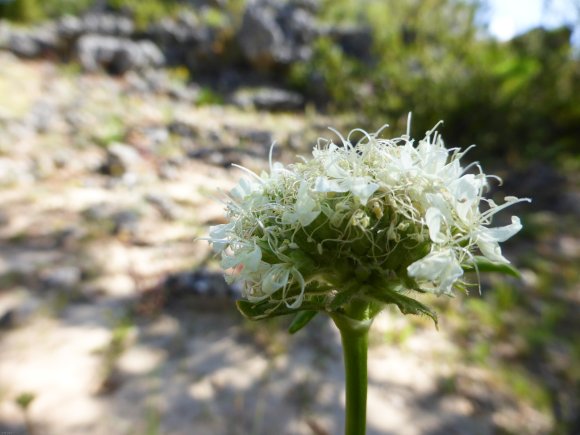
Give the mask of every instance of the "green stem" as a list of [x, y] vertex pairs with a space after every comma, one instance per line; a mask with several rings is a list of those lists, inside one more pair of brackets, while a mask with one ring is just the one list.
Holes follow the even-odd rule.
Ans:
[[345, 368], [346, 401], [345, 435], [365, 435], [366, 431], [367, 374], [368, 332], [373, 319], [355, 320], [337, 313], [332, 313], [332, 317], [341, 334]]

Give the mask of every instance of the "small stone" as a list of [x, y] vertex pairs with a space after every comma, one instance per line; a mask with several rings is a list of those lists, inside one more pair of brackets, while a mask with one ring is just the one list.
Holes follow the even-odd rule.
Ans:
[[213, 272], [203, 269], [190, 272], [183, 272], [169, 275], [166, 279], [164, 286], [171, 296], [169, 300], [175, 297], [185, 297], [195, 295], [221, 299], [234, 299], [240, 296], [238, 288], [231, 286], [226, 283], [222, 273]]
[[298, 93], [278, 88], [270, 87], [263, 87], [259, 88], [243, 88], [235, 92], [231, 98], [233, 104], [245, 109], [253, 107], [259, 110], [272, 111], [293, 111], [302, 110], [304, 106], [304, 97]]
[[181, 214], [181, 211], [175, 202], [169, 197], [154, 193], [149, 193], [145, 195], [145, 200], [154, 206], [160, 213], [164, 219], [172, 221], [178, 219]]
[[72, 290], [77, 287], [81, 280], [81, 269], [75, 266], [61, 266], [43, 271], [40, 276], [41, 281], [46, 288], [58, 290]]
[[16, 325], [16, 313], [14, 309], [9, 309], [0, 315], [0, 331], [14, 328]]
[[119, 143], [116, 143], [107, 148], [107, 153], [106, 160], [101, 169], [105, 173], [115, 177], [119, 177], [135, 170], [141, 165], [142, 159], [137, 150], [127, 145]]
[[123, 210], [113, 214], [111, 217], [113, 224], [113, 234], [125, 238], [134, 238], [138, 232], [138, 226], [141, 216], [137, 211], [131, 210]]
[[84, 70], [92, 72], [102, 69], [113, 74], [123, 74], [131, 70], [162, 66], [165, 62], [164, 56], [160, 49], [152, 42], [147, 40], [138, 41], [134, 41], [124, 38], [91, 34], [83, 35], [78, 41], [76, 51], [79, 60]]

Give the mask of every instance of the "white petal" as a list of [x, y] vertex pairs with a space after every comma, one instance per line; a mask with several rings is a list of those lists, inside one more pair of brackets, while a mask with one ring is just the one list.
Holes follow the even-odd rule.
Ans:
[[503, 227], [491, 228], [485, 228], [484, 231], [488, 237], [498, 242], [503, 242], [510, 238], [522, 229], [521, 220], [516, 216], [512, 216], [511, 220], [512, 222], [511, 224]]
[[222, 255], [221, 266], [225, 269], [235, 267], [242, 264], [244, 273], [257, 271], [260, 265], [262, 253], [260, 248], [255, 244], [252, 250], [245, 248], [237, 252], [233, 255]]
[[230, 192], [233, 198], [240, 201], [245, 198], [257, 189], [258, 185], [247, 178], [242, 178], [236, 186]]
[[314, 191], [319, 192], [345, 192], [349, 189], [342, 186], [335, 180], [331, 180], [326, 177], [318, 176], [315, 183]]
[[378, 189], [379, 185], [375, 183], [369, 182], [367, 178], [363, 177], [352, 177], [352, 178], [345, 180], [344, 186], [347, 186], [354, 196], [358, 198], [361, 204], [365, 205], [372, 194]]
[[482, 186], [482, 182], [472, 174], [467, 174], [460, 178], [450, 184], [449, 189], [457, 200], [461, 202], [472, 202], [479, 197], [479, 192]]
[[245, 256], [243, 263], [245, 268], [252, 271], [258, 270], [259, 264], [260, 266], [262, 255], [261, 250], [256, 244], [254, 249]]
[[228, 232], [233, 228], [232, 222], [228, 224], [223, 224], [212, 226], [210, 226], [209, 231], [210, 242], [212, 245], [214, 252], [220, 253], [227, 247], [229, 243], [229, 239], [227, 237]]
[[320, 204], [312, 197], [309, 189], [307, 183], [303, 181], [298, 191], [297, 199], [292, 211], [286, 211], [282, 217], [284, 223], [291, 224], [298, 222], [304, 227], [307, 226], [315, 220], [321, 212]]
[[505, 241], [517, 233], [522, 227], [519, 217], [512, 216], [512, 224], [503, 227], [493, 228], [488, 228], [482, 227], [476, 234], [475, 240], [477, 245], [485, 257], [494, 262], [509, 263], [509, 261], [503, 256], [498, 242], [502, 242]]
[[451, 289], [454, 283], [459, 277], [463, 275], [463, 271], [455, 256], [451, 250], [446, 250], [442, 251], [436, 251], [429, 254], [425, 257], [411, 264], [407, 269], [409, 276], [416, 278], [420, 280], [430, 281], [435, 284], [437, 293], [451, 293]]
[[345, 178], [349, 176], [349, 172], [339, 166], [336, 161], [332, 162], [326, 166], [326, 173], [332, 177], [335, 178]]
[[499, 245], [496, 241], [479, 237], [476, 239], [476, 243], [479, 248], [484, 256], [493, 262], [502, 263], [510, 263], [502, 254], [501, 249]]
[[287, 265], [273, 265], [270, 269], [264, 276], [262, 282], [262, 290], [264, 294], [271, 295], [276, 291], [286, 286], [287, 286], [290, 274], [290, 271]]
[[441, 232], [441, 223], [443, 216], [439, 209], [434, 207], [430, 207], [426, 213], [425, 219], [429, 230], [429, 234], [432, 241], [436, 243], [442, 243], [447, 240]]

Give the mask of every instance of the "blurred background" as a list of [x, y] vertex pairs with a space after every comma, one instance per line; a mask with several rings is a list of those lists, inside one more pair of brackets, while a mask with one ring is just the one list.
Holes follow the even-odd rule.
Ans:
[[338, 335], [325, 318], [294, 336], [287, 335], [288, 318], [259, 323], [246, 322], [233, 307], [240, 290], [226, 285], [204, 237], [210, 225], [225, 222], [219, 196], [242, 176], [232, 162], [260, 171], [266, 167], [269, 146], [276, 141], [275, 158], [286, 163], [309, 153], [319, 136], [339, 140], [329, 127], [345, 132], [357, 126], [373, 131], [388, 123], [387, 137], [405, 133], [407, 112], [413, 111], [412, 135], [418, 138], [439, 121], [447, 147], [476, 145], [465, 161], [480, 160], [486, 173], [500, 174], [505, 183], [492, 185], [490, 195], [500, 202], [506, 194], [534, 198], [532, 203], [505, 212], [494, 224], [509, 220], [511, 214], [521, 215], [525, 229], [505, 245], [506, 256], [522, 271], [522, 279], [484, 276], [481, 292], [449, 299], [424, 296], [440, 314], [439, 332], [427, 319], [404, 317], [393, 308], [378, 318], [372, 332], [369, 365], [369, 434], [579, 434], [580, 428], [580, 1], [570, 0], [287, 0], [0, 0], [0, 432], [14, 434], [341, 434], [344, 381]]

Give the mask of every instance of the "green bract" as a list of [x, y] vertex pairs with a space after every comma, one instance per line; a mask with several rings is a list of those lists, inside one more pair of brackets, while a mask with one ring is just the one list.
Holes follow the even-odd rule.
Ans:
[[[460, 160], [466, 151], [446, 148], [434, 128], [417, 144], [407, 135], [392, 139], [380, 139], [380, 132], [371, 134], [356, 129], [338, 145], [328, 140], [320, 140], [309, 159], [287, 166], [270, 162], [270, 171], [259, 175], [249, 172], [231, 192], [227, 207], [228, 223], [210, 228], [210, 239], [230, 282], [242, 283], [244, 300], [237, 305], [245, 315], [254, 319], [303, 311], [308, 312], [297, 319], [294, 329], [298, 329], [311, 318], [314, 311], [340, 312], [355, 299], [364, 302], [367, 317], [372, 318], [385, 304], [394, 303], [405, 313], [434, 315], [429, 309], [414, 299], [416, 292], [452, 293], [452, 288], [466, 288], [462, 278], [464, 270], [477, 270], [482, 257], [474, 257], [479, 252], [483, 255], [487, 269], [509, 263], [501, 254], [500, 244], [522, 228], [519, 219], [514, 216], [509, 226], [489, 228], [493, 214], [512, 204], [529, 200], [510, 197], [501, 206], [483, 197], [488, 178], [477, 164], [461, 167]], [[350, 138], [355, 134], [362, 138], [354, 144]]]

